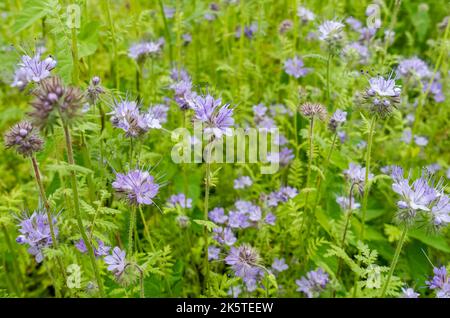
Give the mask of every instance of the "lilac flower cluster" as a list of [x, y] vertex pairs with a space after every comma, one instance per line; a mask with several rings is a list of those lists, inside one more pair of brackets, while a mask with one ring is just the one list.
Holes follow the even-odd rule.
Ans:
[[360, 204], [357, 202], [356, 202], [354, 197], [352, 196], [349, 203], [349, 198], [345, 196], [338, 196], [336, 199], [336, 201], [343, 211], [346, 212], [348, 211], [350, 207], [350, 202], [351, 204], [351, 208], [352, 210], [356, 210], [360, 208]]
[[281, 187], [278, 191], [274, 191], [268, 194], [269, 195], [263, 194], [261, 197], [263, 202], [269, 207], [277, 207], [280, 203], [284, 203], [293, 198], [297, 196], [298, 192], [298, 190], [294, 188], [289, 186], [284, 186], [286, 187]]
[[308, 298], [318, 297], [318, 296], [326, 287], [329, 281], [329, 277], [327, 273], [322, 270], [322, 268], [318, 268], [317, 270], [308, 272], [306, 276], [302, 277], [300, 280], [296, 280], [296, 284], [298, 285], [297, 291], [304, 293]]
[[112, 184], [112, 186], [119, 194], [124, 196], [128, 201], [131, 204], [139, 205], [140, 204], [150, 205], [154, 203], [153, 199], [157, 194], [159, 190], [159, 185], [155, 182], [154, 177], [149, 174], [149, 172], [137, 169], [132, 170], [126, 174], [118, 173], [116, 175], [116, 180]]
[[[97, 240], [97, 247], [93, 246], [94, 252], [95, 257], [107, 256], [111, 248], [110, 246], [106, 246], [104, 242], [102, 240], [98, 239]], [[88, 252], [86, 245], [83, 239], [80, 239], [75, 245], [75, 246], [80, 252], [84, 254]]]
[[128, 56], [141, 63], [148, 57], [153, 57], [159, 54], [165, 42], [164, 38], [160, 38], [158, 41], [154, 42], [151, 41], [147, 42], [143, 42], [134, 44], [130, 47], [128, 52]]
[[282, 272], [288, 269], [290, 267], [285, 263], [285, 259], [284, 258], [278, 259], [280, 258], [275, 258], [271, 266], [272, 270], [277, 274]]
[[[357, 185], [361, 194], [364, 190], [365, 184], [364, 185], [365, 180], [366, 168], [360, 165], [352, 163], [351, 164], [350, 162], [348, 170], [344, 170], [344, 174], [348, 180], [349, 180], [352, 186]], [[368, 177], [368, 181], [372, 180], [374, 176], [373, 174], [369, 172]]]
[[234, 189], [243, 189], [251, 186], [253, 183], [252, 179], [248, 176], [242, 176], [240, 177], [235, 179], [234, 182]]
[[[244, 26], [244, 34], [248, 39], [252, 39], [255, 34], [258, 30], [258, 24], [255, 22], [254, 22], [247, 26]], [[240, 38], [242, 33], [242, 27], [240, 26], [239, 25], [236, 29], [235, 36], [236, 38]]]
[[180, 193], [171, 196], [168, 201], [168, 206], [174, 208], [177, 206], [179, 206], [182, 208], [192, 208], [192, 200], [191, 198], [187, 198], [185, 194], [184, 193]]
[[413, 288], [402, 288], [402, 291], [401, 298], [417, 298], [421, 295], [419, 293], [415, 292]]
[[315, 19], [315, 15], [313, 12], [306, 8], [302, 6], [299, 6], [297, 9], [297, 16], [299, 17], [303, 24], [305, 24], [311, 21], [314, 21]]
[[[40, 263], [44, 260], [43, 249], [52, 245], [53, 243], [50, 227], [46, 213], [40, 211], [36, 211], [30, 216], [25, 216], [20, 220], [19, 227], [19, 231], [21, 234], [17, 237], [16, 242], [20, 244], [27, 244], [29, 247], [27, 252], [35, 257], [36, 262]], [[58, 227], [53, 226], [54, 233], [57, 238], [58, 235]], [[53, 225], [56, 225], [56, 218], [52, 218]]]
[[221, 138], [224, 134], [227, 135], [230, 133], [230, 129], [234, 124], [233, 113], [234, 109], [228, 104], [221, 105], [223, 100], [214, 98], [209, 94], [204, 97], [202, 96], [197, 96], [194, 98], [192, 107], [195, 113], [194, 116], [194, 121], [201, 122], [204, 126], [204, 133], [208, 136], [217, 138]]
[[411, 223], [415, 221], [416, 217], [419, 212], [426, 220], [430, 220], [430, 223], [437, 228], [445, 227], [450, 221], [450, 201], [448, 196], [443, 191], [442, 179], [436, 184], [430, 175], [425, 173], [411, 184], [410, 177], [405, 178], [402, 167], [393, 166], [391, 176], [393, 180], [392, 188], [401, 198], [397, 203], [399, 210], [397, 217], [402, 222]]
[[192, 81], [190, 77], [187, 72], [183, 69], [179, 68], [172, 68], [170, 77], [174, 82], [170, 85], [170, 89], [172, 89], [174, 93], [174, 100], [179, 106], [181, 110], [186, 110], [192, 107], [193, 101], [197, 95], [192, 89]]
[[226, 264], [230, 265], [236, 276], [242, 278], [249, 292], [256, 290], [258, 282], [264, 275], [264, 272], [260, 265], [261, 260], [258, 252], [254, 248], [247, 244], [243, 244], [236, 248], [232, 247], [228, 255], [225, 259]]
[[116, 101], [112, 112], [110, 113], [111, 117], [111, 123], [116, 127], [123, 130], [127, 137], [136, 137], [141, 135], [153, 128], [157, 129], [161, 128], [161, 124], [160, 120], [168, 120], [165, 118], [167, 110], [159, 106], [151, 107], [147, 113], [141, 113], [139, 106], [135, 101], [130, 101], [126, 100]]
[[346, 45], [345, 45], [342, 51], [342, 56], [348, 61], [356, 61], [360, 64], [367, 64], [369, 61], [370, 56], [369, 49], [364, 45], [358, 42], [352, 42]]
[[267, 153], [266, 160], [269, 162], [274, 163], [278, 163], [283, 167], [289, 165], [291, 161], [295, 158], [295, 155], [293, 154], [293, 150], [287, 147], [283, 147], [280, 152], [271, 152]]
[[55, 59], [51, 56], [49, 56], [43, 60], [41, 60], [41, 55], [42, 54], [38, 53], [32, 57], [26, 55], [22, 56], [21, 61], [18, 65], [19, 66], [15, 73], [13, 83], [10, 85], [13, 87], [18, 87], [21, 91], [26, 87], [28, 83], [32, 82], [37, 83], [46, 78], [50, 76], [50, 71], [54, 69], [57, 63]]
[[433, 269], [434, 275], [429, 281], [426, 281], [427, 286], [432, 290], [436, 290], [436, 297], [439, 298], [450, 298], [450, 280], [445, 266], [441, 266], [443, 267], [436, 267]]
[[337, 128], [342, 125], [346, 121], [347, 117], [347, 112], [337, 109], [333, 114], [330, 119], [328, 125], [329, 129], [333, 132], [336, 132]]
[[287, 59], [284, 64], [284, 69], [287, 74], [292, 76], [297, 79], [301, 77], [303, 77], [312, 71], [312, 69], [304, 67], [304, 63], [302, 59], [300, 57], [296, 56], [295, 57], [291, 59]]

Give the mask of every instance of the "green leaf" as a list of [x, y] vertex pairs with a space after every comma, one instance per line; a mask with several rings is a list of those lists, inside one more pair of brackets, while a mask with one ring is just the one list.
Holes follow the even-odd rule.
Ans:
[[450, 247], [446, 241], [442, 236], [430, 234], [422, 230], [416, 229], [414, 230], [410, 230], [408, 233], [409, 236], [416, 239], [429, 246], [444, 252], [449, 253], [450, 253]]
[[49, 0], [26, 0], [22, 5], [22, 9], [16, 18], [14, 23], [12, 29], [14, 33], [18, 33], [32, 25], [35, 22], [47, 15], [48, 12], [47, 9], [49, 5]]
[[194, 220], [194, 222], [200, 225], [206, 226], [209, 232], [210, 230], [210, 232], [215, 228], [217, 228], [217, 225], [214, 223], [210, 221], [200, 220]]
[[79, 51], [78, 53], [80, 59], [87, 56], [91, 55], [95, 53], [98, 47], [98, 35], [99, 35], [98, 31], [100, 24], [94, 20], [90, 22], [83, 25], [78, 36], [78, 47]]

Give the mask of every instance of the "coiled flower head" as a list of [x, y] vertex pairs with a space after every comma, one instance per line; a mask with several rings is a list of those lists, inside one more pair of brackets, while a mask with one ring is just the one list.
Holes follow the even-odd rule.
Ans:
[[345, 112], [339, 109], [337, 109], [333, 115], [331, 117], [328, 125], [330, 130], [333, 132], [336, 132], [337, 128], [345, 122], [347, 117], [347, 112]]
[[26, 157], [31, 156], [32, 154], [41, 150], [43, 146], [43, 140], [38, 136], [33, 127], [31, 123], [27, 121], [22, 121], [11, 128], [5, 135], [5, 144], [6, 148], [10, 148], [14, 147], [18, 153]]
[[41, 129], [54, 122], [57, 112], [60, 111], [64, 120], [69, 122], [78, 115], [79, 111], [83, 105], [83, 96], [81, 92], [78, 88], [64, 86], [60, 78], [56, 77], [50, 77], [42, 81], [38, 87], [33, 93], [35, 98], [31, 104], [33, 109], [29, 114], [34, 124]]
[[301, 114], [305, 117], [312, 119], [312, 118], [316, 117], [323, 121], [326, 120], [327, 116], [327, 112], [324, 106], [318, 103], [310, 103], [308, 102], [301, 105], [300, 110]]

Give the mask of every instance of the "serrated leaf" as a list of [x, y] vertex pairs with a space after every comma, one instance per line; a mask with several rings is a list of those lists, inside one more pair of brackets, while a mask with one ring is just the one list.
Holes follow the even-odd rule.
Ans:
[[194, 220], [194, 222], [200, 225], [208, 227], [207, 228], [209, 232], [210, 230], [210, 233], [213, 229], [219, 227], [216, 224], [210, 221], [200, 220], [196, 219], [198, 220]]

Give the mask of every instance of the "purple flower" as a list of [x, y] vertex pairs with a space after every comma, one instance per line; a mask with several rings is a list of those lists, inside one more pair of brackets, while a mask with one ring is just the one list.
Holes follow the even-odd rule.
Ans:
[[116, 101], [113, 111], [110, 114], [112, 115], [111, 120], [112, 125], [116, 127], [125, 131], [127, 137], [136, 137], [142, 134], [148, 130], [147, 122], [144, 117], [140, 114], [139, 107], [137, 103], [133, 101], [122, 100], [118, 102]]
[[[364, 188], [365, 176], [366, 170], [365, 166], [364, 168], [359, 165], [352, 163], [350, 163], [348, 169], [344, 171], [344, 175], [348, 178], [351, 183], [351, 184], [356, 185], [359, 187], [360, 192], [362, 192]], [[368, 180], [370, 181], [374, 177], [372, 173], [368, 173]]]
[[19, 67], [16, 71], [14, 76], [14, 80], [11, 86], [13, 87], [17, 87], [21, 90], [23, 90], [29, 82], [33, 82], [37, 83], [41, 81], [41, 80], [50, 76], [50, 71], [54, 69], [57, 62], [52, 58], [54, 57], [49, 56], [43, 60], [41, 60], [41, 55], [39, 53], [32, 57], [26, 55], [22, 56], [21, 61], [18, 65]]
[[192, 35], [189, 33], [184, 33], [182, 36], [183, 42], [183, 46], [184, 44], [186, 46], [192, 42]]
[[347, 132], [342, 131], [338, 131], [337, 134], [339, 139], [341, 143], [345, 143], [347, 141], [348, 137], [346, 133]]
[[154, 203], [152, 199], [156, 196], [159, 190], [159, 185], [154, 181], [154, 177], [149, 174], [149, 172], [137, 169], [132, 170], [126, 174], [118, 173], [116, 175], [116, 180], [112, 183], [112, 187], [120, 194], [126, 197], [130, 204], [137, 204], [135, 205], [143, 204], [150, 205]]
[[[108, 255], [109, 251], [110, 251], [111, 247], [105, 245], [103, 241], [97, 239], [97, 243], [98, 247], [92, 246], [94, 250], [94, 255], [97, 257], [104, 256]], [[83, 254], [88, 252], [86, 245], [83, 239], [80, 239], [75, 245], [76, 248]]]
[[319, 293], [323, 291], [328, 283], [329, 279], [328, 274], [319, 267], [316, 271], [312, 271], [308, 272], [306, 276], [302, 277], [300, 280], [296, 280], [296, 284], [298, 285], [297, 291], [302, 292], [309, 298], [317, 297]]
[[420, 80], [424, 78], [429, 78], [432, 74], [427, 65], [424, 61], [417, 57], [413, 57], [411, 58], [402, 60], [399, 64], [397, 70], [400, 75], [405, 78], [416, 78]]
[[293, 198], [297, 196], [298, 194], [298, 190], [295, 188], [288, 186], [284, 187], [281, 187], [278, 192], [278, 197], [281, 202], [287, 202], [288, 200]]
[[190, 218], [188, 216], [184, 215], [179, 215], [176, 217], [176, 221], [179, 227], [181, 228], [185, 228], [189, 226], [190, 222]]
[[359, 20], [351, 16], [344, 21], [353, 29], [353, 30], [359, 32], [359, 31], [362, 27], [362, 22]]
[[[445, 99], [442, 88], [442, 84], [439, 81], [435, 80], [430, 84], [429, 91], [433, 96], [433, 98], [436, 103], [440, 103], [444, 101]], [[428, 83], [425, 83], [423, 90], [424, 89], [425, 92], [428, 88]]]
[[177, 82], [182, 81], [187, 82], [191, 82], [191, 79], [189, 75], [185, 69], [177, 67], [173, 67], [170, 72], [170, 77], [173, 81]]
[[[36, 262], [40, 263], [44, 260], [43, 249], [49, 247], [53, 244], [50, 227], [46, 213], [39, 211], [35, 211], [30, 217], [24, 215], [19, 224], [19, 231], [21, 234], [17, 237], [16, 242], [20, 244], [27, 244], [29, 247], [27, 252], [35, 257]], [[54, 233], [57, 238], [58, 235], [58, 227], [53, 226]], [[56, 225], [56, 218], [52, 218], [53, 225]]]
[[329, 123], [329, 127], [331, 131], [335, 132], [339, 126], [343, 124], [346, 120], [347, 116], [347, 112], [337, 109], [333, 115], [331, 117]]
[[227, 227], [225, 228], [219, 227], [212, 229], [215, 234], [213, 238], [220, 244], [225, 244], [229, 246], [233, 246], [237, 239], [233, 232], [231, 228]]
[[160, 53], [162, 48], [164, 44], [165, 43], [164, 38], [160, 38], [157, 42], [143, 42], [135, 44], [134, 44], [130, 47], [128, 52], [128, 56], [134, 59], [139, 62], [141, 62], [147, 57], [151, 56], [155, 56]]
[[260, 103], [261, 104], [255, 105], [252, 107], [255, 119], [260, 120], [261, 120], [266, 117], [266, 115], [268, 108], [264, 104]]
[[119, 277], [124, 271], [127, 265], [126, 256], [126, 252], [118, 247], [117, 246], [113, 248], [111, 255], [106, 256], [104, 259], [105, 263], [108, 265], [107, 270], [111, 271], [116, 277]]
[[195, 113], [194, 120], [204, 124], [204, 131], [206, 135], [211, 135], [217, 138], [221, 138], [223, 134], [230, 135], [230, 127], [234, 125], [233, 112], [233, 108], [229, 108], [229, 104], [222, 105], [221, 99], [214, 99], [209, 93], [206, 97], [196, 96], [193, 102], [193, 108]]
[[400, 102], [401, 87], [395, 84], [396, 78], [392, 78], [392, 73], [387, 79], [382, 76], [377, 76], [369, 79], [369, 87], [366, 91], [364, 97], [370, 106], [370, 110], [374, 113], [379, 114], [383, 118], [390, 114], [393, 110], [393, 107]]
[[449, 198], [448, 196], [444, 194], [440, 194], [439, 198], [436, 204], [432, 207], [431, 212], [434, 225], [439, 227], [447, 225], [450, 221], [450, 205]]
[[[336, 201], [343, 211], [348, 211], [350, 207], [349, 205], [349, 201], [348, 197], [342, 196], [338, 196], [336, 199]], [[355, 201], [354, 197], [351, 197], [351, 206], [352, 210], [356, 210], [360, 208], [360, 204], [359, 203]]]
[[304, 67], [304, 63], [302, 59], [297, 56], [296, 55], [293, 59], [289, 59], [285, 61], [284, 66], [285, 71], [287, 74], [292, 76], [297, 79], [301, 77], [303, 77], [311, 71], [311, 69], [305, 68]]
[[272, 213], [268, 213], [265, 218], [265, 222], [270, 225], [275, 225], [276, 220], [276, 216]]
[[156, 120], [159, 124], [163, 124], [167, 122], [167, 115], [169, 108], [167, 105], [163, 104], [158, 104], [149, 108], [147, 112], [147, 118], [154, 120]]
[[247, 244], [243, 244], [237, 248], [232, 247], [228, 255], [225, 259], [226, 264], [230, 265], [236, 276], [241, 277], [246, 284], [248, 290], [254, 290], [258, 278], [261, 274], [260, 261], [260, 257], [258, 252], [254, 248]]
[[175, 8], [167, 6], [163, 6], [163, 8], [164, 14], [167, 19], [169, 19], [173, 18], [176, 11]]
[[412, 137], [412, 132], [410, 128], [406, 128], [406, 130], [405, 128], [402, 134], [402, 136], [400, 140], [407, 144], [410, 144]]
[[213, 246], [209, 246], [208, 249], [208, 260], [218, 260], [219, 258], [220, 248]]
[[248, 176], [242, 176], [240, 177], [235, 179], [234, 182], [234, 189], [242, 189], [248, 187], [250, 187], [253, 183], [252, 179]]
[[213, 222], [217, 224], [223, 224], [227, 222], [228, 218], [228, 217], [225, 213], [223, 208], [215, 208], [209, 212], [208, 215], [209, 219]]
[[[247, 38], [252, 39], [254, 35], [258, 30], [258, 24], [255, 22], [246, 27], [245, 25], [244, 30], [244, 34]], [[235, 37], [240, 39], [242, 31], [242, 27], [240, 26], [239, 25], [236, 29]]]
[[414, 136], [414, 141], [417, 146], [423, 147], [427, 146], [428, 142], [428, 138], [424, 136], [421, 136], [418, 135]]
[[449, 278], [447, 275], [447, 271], [445, 266], [440, 266], [442, 267], [434, 267], [433, 270], [434, 275], [431, 280], [425, 282], [427, 286], [431, 289], [437, 289], [435, 290], [443, 289], [446, 284], [449, 284]]
[[170, 197], [168, 203], [169, 207], [175, 208], [177, 205], [181, 207], [182, 208], [192, 208], [192, 200], [191, 198], [187, 198], [184, 193], [178, 193], [180, 194], [173, 195]]
[[267, 154], [266, 158], [268, 162], [277, 163], [278, 163], [282, 166], [287, 166], [295, 157], [292, 150], [286, 147], [283, 147], [280, 152], [273, 152], [267, 153]]
[[285, 259], [283, 258], [280, 259], [276, 258], [275, 258], [273, 263], [272, 265], [272, 269], [276, 272], [280, 273], [288, 269], [288, 265], [285, 263]]
[[402, 288], [402, 291], [401, 298], [417, 298], [421, 295], [420, 294], [415, 292], [413, 288]]
[[297, 15], [301, 20], [304, 24], [315, 19], [315, 15], [313, 12], [302, 6], [299, 6], [297, 9]]
[[342, 37], [342, 29], [346, 26], [340, 22], [329, 20], [322, 23], [319, 27], [319, 39], [322, 41], [333, 41], [340, 40]]
[[229, 214], [228, 225], [233, 228], [246, 228], [250, 226], [249, 219], [248, 215], [244, 212], [240, 211], [230, 211]]

